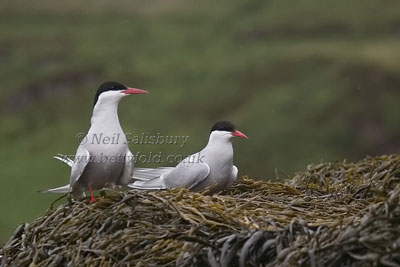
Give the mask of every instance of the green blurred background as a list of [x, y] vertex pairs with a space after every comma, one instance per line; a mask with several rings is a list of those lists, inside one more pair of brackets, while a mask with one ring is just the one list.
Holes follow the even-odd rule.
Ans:
[[250, 139], [235, 140], [235, 161], [241, 175], [264, 179], [284, 178], [306, 168], [306, 164], [346, 159], [357, 160], [366, 156], [400, 152], [400, 1], [339, 0], [335, 1], [307, 0], [290, 1], [274, 0], [264, 1], [242, 0], [220, 1], [103, 1], [53, 1], [49, 0], [29, 1], [0, 1], [0, 4], [0, 220], [0, 243], [5, 242], [18, 223], [28, 222], [44, 212], [58, 196], [38, 194], [38, 190], [65, 184], [69, 181], [69, 168], [51, 157], [57, 153], [74, 154], [77, 146], [75, 135], [88, 130], [94, 93], [103, 80], [116, 80], [135, 87], [149, 90], [151, 94], [124, 98], [119, 111], [122, 126], [125, 132], [190, 136], [188, 143], [182, 148], [176, 145], [145, 145], [131, 146], [131, 151], [145, 153], [150, 151], [185, 155], [199, 150], [205, 145], [210, 128], [215, 121], [222, 119], [232, 120]]

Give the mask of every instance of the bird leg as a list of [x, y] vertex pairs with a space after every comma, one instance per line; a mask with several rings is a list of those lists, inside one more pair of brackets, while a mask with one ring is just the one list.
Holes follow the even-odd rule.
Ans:
[[90, 197], [90, 203], [96, 202], [95, 201], [95, 199], [93, 195], [92, 188], [93, 187], [89, 187], [89, 191], [91, 199]]

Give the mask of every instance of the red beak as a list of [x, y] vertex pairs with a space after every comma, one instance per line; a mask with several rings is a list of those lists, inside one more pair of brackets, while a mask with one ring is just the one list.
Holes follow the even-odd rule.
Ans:
[[122, 93], [127, 94], [145, 94], [149, 93], [148, 91], [140, 89], [132, 88], [127, 88], [126, 90], [122, 91]]
[[238, 131], [233, 132], [232, 135], [233, 136], [239, 137], [247, 139], [249, 138], [244, 134], [241, 132], [237, 130]]

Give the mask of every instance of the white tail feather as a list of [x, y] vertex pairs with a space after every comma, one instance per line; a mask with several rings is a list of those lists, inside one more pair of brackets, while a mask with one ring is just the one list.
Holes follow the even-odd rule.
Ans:
[[53, 156], [54, 159], [57, 159], [63, 162], [71, 167], [72, 167], [73, 163], [73, 160], [66, 156], [67, 155], [57, 154], [57, 156]]
[[63, 194], [71, 192], [71, 188], [69, 184], [59, 187], [45, 190], [39, 191], [42, 193], [59, 193]]
[[158, 168], [135, 168], [133, 173], [132, 178], [135, 180], [144, 181], [148, 181], [165, 174], [173, 170], [175, 168], [173, 167], [160, 167]]
[[157, 177], [153, 179], [146, 181], [137, 181], [133, 183], [128, 184], [128, 187], [134, 189], [142, 189], [146, 190], [157, 189], [166, 189], [166, 187], [161, 177]]

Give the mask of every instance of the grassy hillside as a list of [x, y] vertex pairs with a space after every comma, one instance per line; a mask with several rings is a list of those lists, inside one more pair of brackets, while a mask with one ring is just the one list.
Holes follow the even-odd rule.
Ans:
[[[355, 160], [369, 154], [398, 153], [400, 146], [400, 107], [400, 2], [396, 1], [295, 1], [231, 1], [227, 3], [208, 1], [153, 1], [149, 3], [142, 1], [95, 1], [59, 3], [44, 0], [35, 2], [19, 1], [3, 1], [0, 5], [0, 201], [0, 240], [5, 240], [19, 222], [29, 221], [44, 211], [55, 196], [37, 194], [37, 190], [67, 183], [70, 170], [50, 157], [57, 153], [74, 154], [77, 144], [75, 135], [88, 129], [94, 92], [100, 83], [106, 80], [118, 80], [132, 86], [149, 90], [151, 95], [133, 96], [124, 100], [120, 107], [121, 124], [126, 132], [171, 135], [189, 135], [190, 139], [184, 147], [173, 145], [137, 145], [130, 147], [134, 151], [186, 155], [201, 148], [207, 140], [209, 129], [216, 120], [225, 119], [234, 121], [240, 130], [250, 136], [249, 140], [235, 140], [235, 161], [241, 173], [272, 180], [276, 172], [280, 178], [301, 169], [308, 163], [347, 158]], [[153, 164], [143, 163], [137, 165], [148, 166]]]

